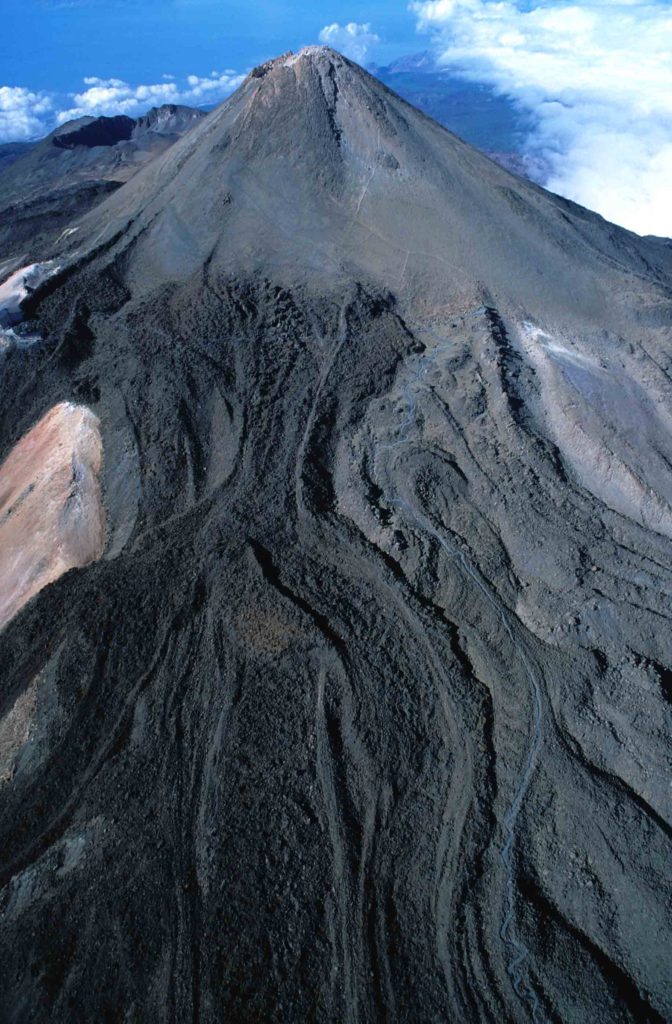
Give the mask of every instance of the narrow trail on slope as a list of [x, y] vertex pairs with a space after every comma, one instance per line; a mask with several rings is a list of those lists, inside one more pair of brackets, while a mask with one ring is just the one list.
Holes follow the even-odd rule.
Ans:
[[[401, 509], [416, 526], [435, 540], [451, 561], [457, 562], [465, 576], [474, 584], [497, 615], [505, 633], [520, 658], [529, 682], [532, 707], [532, 719], [525, 758], [514, 795], [502, 822], [506, 838], [498, 851], [506, 873], [504, 911], [499, 934], [508, 950], [507, 969], [514, 992], [528, 1006], [533, 1024], [543, 1024], [545, 1018], [537, 995], [530, 982], [526, 965], [530, 955], [529, 949], [516, 934], [515, 909], [514, 847], [519, 816], [533, 777], [543, 740], [544, 713], [540, 681], [532, 662], [524, 648], [523, 641], [516, 639], [516, 627], [506, 606], [464, 554], [448, 542], [430, 521], [405, 498], [398, 495], [389, 499], [391, 505]], [[412, 442], [411, 431], [418, 426], [418, 392], [429, 392], [432, 386], [424, 380], [430, 370], [436, 369], [438, 357], [454, 345], [455, 338], [430, 352], [425, 352], [414, 358], [414, 372], [403, 393], [407, 408], [403, 419], [397, 428], [397, 441], [372, 445], [372, 465], [376, 477], [378, 461], [383, 452], [393, 453]], [[484, 306], [462, 316], [462, 320], [475, 319], [487, 311]]]

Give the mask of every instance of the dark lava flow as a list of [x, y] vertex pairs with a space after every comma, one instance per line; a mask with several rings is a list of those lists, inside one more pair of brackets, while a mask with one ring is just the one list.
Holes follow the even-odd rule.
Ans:
[[[167, 110], [118, 141], [100, 124], [66, 149], [32, 150], [21, 180], [1, 176], [1, 227], [0, 481], [6, 621], [0, 639], [0, 1022], [146, 1024], [237, 1022], [658, 1024], [670, 1020], [670, 678], [672, 674], [672, 251], [507, 173], [330, 49], [310, 48], [257, 67], [231, 99], [205, 117]], [[125, 180], [99, 181], [120, 158]]]
[[[537, 996], [526, 977], [525, 963], [530, 951], [515, 935], [515, 871], [513, 855], [517, 820], [542, 746], [543, 730], [543, 705], [540, 685], [533, 667], [525, 651], [516, 640], [505, 608], [461, 552], [455, 550], [426, 519], [419, 516], [407, 500], [398, 496], [389, 498], [389, 503], [402, 509], [416, 526], [435, 539], [449, 559], [458, 562], [462, 570], [498, 613], [501, 623], [523, 662], [531, 688], [533, 711], [527, 755], [514, 796], [503, 822], [506, 837], [500, 853], [506, 872], [506, 896], [500, 934], [502, 939], [510, 948], [508, 970], [516, 993], [530, 1005], [532, 1021], [545, 1020]], [[414, 389], [422, 388], [429, 369], [435, 367], [437, 359], [451, 347], [450, 343], [433, 349], [431, 358], [424, 355], [414, 357], [415, 367], [411, 383], [404, 387], [404, 397], [407, 408], [404, 418], [398, 428], [399, 437], [395, 442], [374, 444], [372, 458], [374, 468], [380, 452], [393, 452], [403, 445], [411, 444], [413, 439], [408, 435], [418, 424], [418, 410]], [[484, 306], [462, 316], [466, 320], [478, 317], [488, 312]]]

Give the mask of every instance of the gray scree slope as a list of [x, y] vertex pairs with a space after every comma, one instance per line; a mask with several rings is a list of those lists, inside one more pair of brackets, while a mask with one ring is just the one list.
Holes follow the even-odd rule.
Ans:
[[62, 268], [23, 304], [39, 343], [5, 350], [0, 381], [2, 455], [58, 401], [90, 406], [101, 423], [107, 538], [102, 560], [64, 575], [25, 606], [0, 635], [1, 711], [29, 721], [0, 790], [2, 1022], [300, 1022], [669, 1022], [670, 748], [672, 544], [672, 252], [506, 173], [331, 50], [312, 48], [257, 68], [233, 97], [83, 219], [77, 232], [41, 255]]

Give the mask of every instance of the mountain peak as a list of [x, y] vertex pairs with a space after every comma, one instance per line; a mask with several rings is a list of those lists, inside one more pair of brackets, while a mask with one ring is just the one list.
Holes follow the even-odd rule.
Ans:
[[430, 311], [448, 310], [501, 294], [533, 318], [556, 304], [562, 308], [608, 309], [607, 298], [591, 285], [589, 274], [575, 268], [590, 236], [586, 259], [596, 270], [605, 258], [616, 260], [621, 241], [600, 219], [510, 174], [401, 99], [373, 76], [328, 46], [309, 46], [296, 53], [286, 53], [254, 70], [238, 90], [155, 163], [97, 209], [82, 232], [100, 243], [117, 236], [133, 255], [126, 268], [141, 290], [201, 273], [204, 264], [224, 277], [264, 276], [290, 288], [302, 283], [323, 289], [325, 281], [354, 280]]
[[290, 65], [302, 59], [311, 60], [317, 62], [321, 62], [325, 61], [332, 63], [347, 63], [346, 59], [341, 53], [326, 45], [309, 45], [304, 47], [288, 61]]
[[309, 45], [296, 52], [288, 51], [276, 58], [269, 60], [254, 68], [247, 80], [264, 78], [271, 73], [283, 72], [287, 69], [296, 69], [302, 66], [309, 65], [319, 69], [326, 70], [330, 68], [342, 68], [347, 65], [354, 70], [359, 68], [337, 51], [325, 45]]

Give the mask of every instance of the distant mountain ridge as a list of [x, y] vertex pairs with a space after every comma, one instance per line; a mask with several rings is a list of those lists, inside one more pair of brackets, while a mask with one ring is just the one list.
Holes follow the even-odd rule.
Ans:
[[153, 108], [140, 117], [117, 116], [83, 117], [60, 126], [39, 142], [17, 149], [10, 147], [3, 171], [0, 147], [0, 254], [4, 259], [30, 242], [36, 248], [47, 244], [105, 196], [131, 178], [139, 169], [164, 152], [205, 116], [203, 111], [185, 106], [170, 104]]
[[438, 69], [435, 56], [429, 49], [418, 53], [401, 56], [387, 65], [368, 64], [366, 69], [375, 76], [397, 74], [417, 71], [424, 73], [430, 73]]

